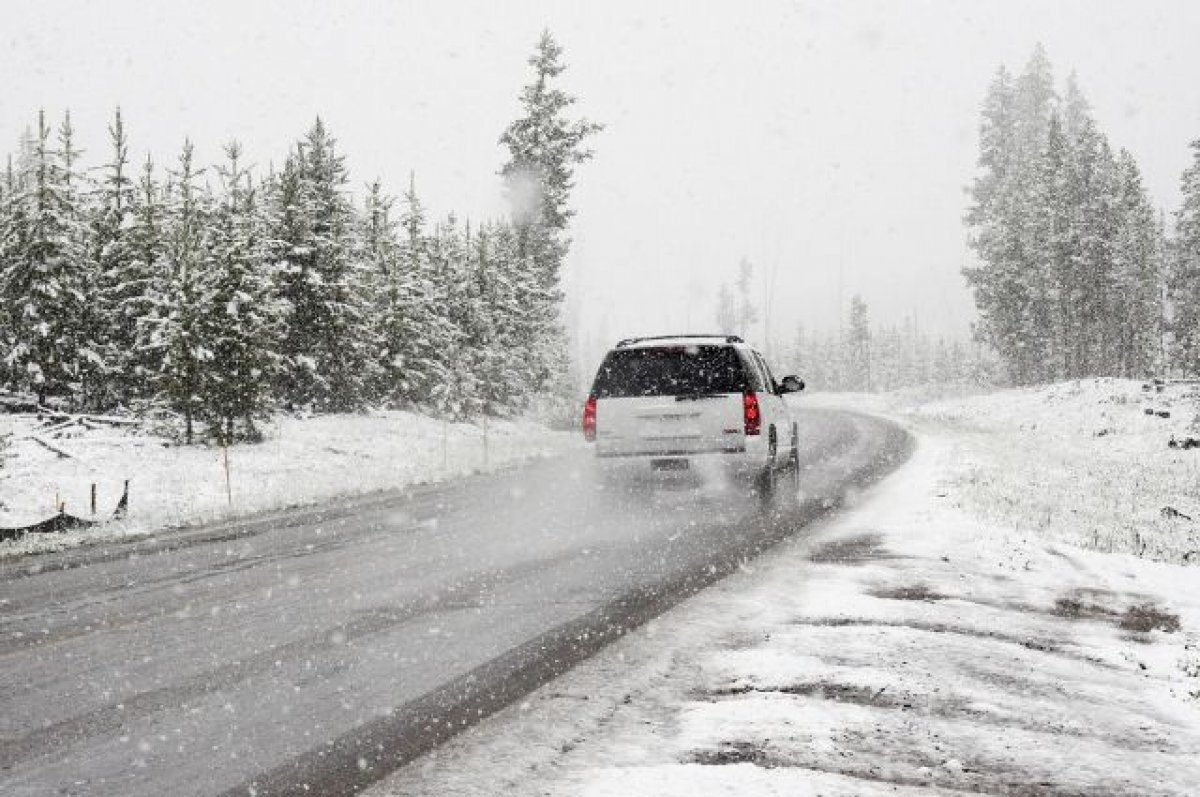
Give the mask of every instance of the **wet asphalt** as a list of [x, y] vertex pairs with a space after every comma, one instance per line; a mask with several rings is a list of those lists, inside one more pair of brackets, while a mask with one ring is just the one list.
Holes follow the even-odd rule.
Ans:
[[837, 411], [801, 411], [800, 473], [766, 501], [744, 485], [683, 474], [646, 482], [605, 483], [585, 451], [450, 483], [254, 517], [237, 523], [167, 533], [153, 539], [0, 562], [0, 795], [144, 795], [353, 794], [573, 666], [607, 644], [837, 508], [847, 494], [882, 478], [906, 458], [911, 442], [905, 432], [885, 421]]

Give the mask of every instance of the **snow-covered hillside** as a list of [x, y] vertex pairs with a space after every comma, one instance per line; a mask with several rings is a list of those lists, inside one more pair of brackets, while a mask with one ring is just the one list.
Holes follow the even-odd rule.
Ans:
[[[131, 483], [128, 520], [87, 531], [33, 536], [0, 545], [0, 556], [76, 545], [84, 541], [146, 533], [167, 527], [206, 522], [249, 512], [280, 508], [444, 479], [509, 464], [517, 460], [553, 453], [578, 442], [576, 435], [548, 431], [544, 425], [528, 421], [491, 421], [486, 430], [479, 424], [451, 424], [409, 412], [391, 411], [304, 418], [281, 416], [267, 430], [265, 443], [234, 445], [228, 451], [229, 481], [227, 490], [224, 450], [215, 447], [177, 446], [159, 438], [94, 425], [90, 428], [75, 424], [47, 436], [30, 416], [0, 416], [12, 427], [14, 441], [0, 470], [0, 527], [21, 526], [53, 515], [57, 503], [73, 514], [90, 518], [90, 485], [97, 484], [99, 517], [112, 514], [126, 479]], [[37, 436], [66, 457], [35, 441]]]

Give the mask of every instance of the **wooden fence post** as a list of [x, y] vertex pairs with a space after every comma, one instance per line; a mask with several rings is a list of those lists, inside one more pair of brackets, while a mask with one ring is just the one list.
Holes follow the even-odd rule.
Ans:
[[224, 467], [227, 495], [227, 502], [229, 506], [232, 506], [231, 481], [228, 448], [228, 444], [223, 443], [223, 451]]
[[448, 419], [444, 418], [443, 417], [442, 432], [443, 472], [448, 472], [448, 430], [449, 424]]

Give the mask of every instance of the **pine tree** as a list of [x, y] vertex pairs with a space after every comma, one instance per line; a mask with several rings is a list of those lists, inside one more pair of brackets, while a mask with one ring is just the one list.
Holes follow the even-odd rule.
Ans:
[[19, 257], [22, 246], [22, 231], [20, 227], [23, 216], [21, 205], [21, 192], [23, 187], [19, 184], [13, 158], [10, 154], [7, 159], [4, 178], [0, 185], [0, 295], [6, 299], [0, 302], [0, 355], [0, 386], [9, 389], [18, 389], [12, 353], [16, 351], [17, 317], [14, 306], [7, 300], [6, 281], [10, 265]]
[[737, 311], [737, 334], [749, 339], [751, 327], [758, 321], [758, 312], [751, 299], [751, 290], [754, 268], [752, 263], [743, 257], [739, 263], [738, 276], [736, 283], [738, 292]]
[[108, 294], [110, 311], [119, 334], [132, 334], [132, 346], [123, 354], [113, 353], [120, 372], [116, 375], [120, 399], [140, 408], [158, 396], [158, 378], [163, 370], [165, 349], [161, 342], [161, 323], [170, 316], [169, 301], [172, 275], [167, 257], [167, 220], [162, 187], [155, 178], [153, 161], [147, 156], [132, 198], [128, 232], [124, 238], [129, 259], [111, 280], [112, 291]]
[[97, 407], [108, 408], [126, 401], [136, 393], [140, 379], [136, 368], [137, 322], [136, 305], [147, 289], [147, 277], [131, 244], [130, 233], [134, 223], [136, 185], [129, 171], [128, 143], [119, 107], [109, 128], [112, 152], [110, 161], [101, 167], [89, 221], [88, 263], [95, 280], [94, 309], [94, 336], [103, 365], [103, 380], [92, 403]]
[[1191, 143], [1193, 163], [1185, 170], [1181, 178], [1182, 204], [1176, 215], [1176, 237], [1174, 242], [1170, 284], [1172, 363], [1179, 370], [1188, 375], [1200, 375], [1200, 138]]
[[515, 264], [521, 271], [513, 277], [521, 282], [529, 281], [527, 292], [542, 303], [538, 307], [527, 306], [528, 325], [542, 337], [528, 339], [528, 356], [538, 361], [534, 368], [537, 390], [549, 389], [556, 382], [565, 400], [571, 392], [563, 370], [568, 361], [566, 339], [558, 319], [561, 301], [560, 272], [570, 244], [564, 233], [575, 211], [569, 206], [575, 167], [591, 158], [593, 153], [584, 142], [603, 127], [585, 119], [571, 120], [566, 115], [575, 98], [554, 84], [563, 71], [562, 50], [548, 31], [544, 31], [529, 62], [534, 71], [533, 80], [521, 92], [522, 115], [508, 126], [499, 140], [508, 149], [509, 159], [501, 170], [510, 203], [517, 246]]
[[183, 416], [185, 442], [192, 443], [196, 435], [196, 424], [203, 416], [204, 371], [214, 355], [205, 336], [204, 315], [202, 301], [205, 273], [210, 200], [196, 183], [202, 173], [194, 167], [192, 143], [185, 143], [167, 190], [163, 242], [163, 255], [167, 271], [163, 295], [153, 312], [151, 345], [161, 358], [161, 369], [155, 379], [159, 399]]
[[1000, 355], [1012, 380], [1020, 384], [1103, 373], [1131, 373], [1149, 368], [1157, 278], [1154, 227], [1135, 164], [1127, 154], [1118, 159], [1096, 124], [1073, 74], [1061, 101], [1057, 97], [1048, 60], [1039, 46], [1015, 84], [1002, 69], [990, 88], [983, 109], [979, 163], [983, 171], [972, 187], [973, 202], [966, 219], [979, 263], [964, 270], [979, 311], [978, 335]]
[[1114, 160], [1108, 144], [1091, 119], [1087, 119], [1073, 143], [1068, 167], [1069, 193], [1074, 209], [1070, 246], [1075, 282], [1071, 300], [1076, 314], [1070, 333], [1067, 377], [1076, 378], [1106, 371], [1104, 360], [1113, 343], [1109, 328], [1114, 290], [1112, 238], [1116, 225], [1114, 216], [1116, 185]]
[[397, 221], [391, 217], [395, 199], [384, 194], [382, 183], [377, 180], [369, 185], [361, 220], [360, 241], [370, 308], [370, 316], [374, 321], [373, 337], [379, 342], [375, 371], [376, 379], [368, 390], [372, 398], [394, 406], [403, 404], [402, 378], [395, 362], [395, 354], [402, 348], [404, 323], [401, 297], [399, 241], [397, 235]]
[[445, 336], [438, 348], [438, 354], [444, 365], [444, 377], [434, 385], [429, 400], [436, 412], [445, 417], [460, 418], [474, 415], [477, 408], [473, 400], [476, 386], [474, 375], [470, 370], [466, 340], [468, 319], [473, 301], [469, 286], [464, 283], [466, 254], [463, 240], [458, 233], [456, 219], [452, 216], [436, 226], [434, 233], [427, 242], [428, 268], [435, 290], [435, 303], [447, 323]]
[[79, 295], [70, 324], [73, 341], [71, 345], [77, 356], [76, 371], [77, 385], [72, 403], [87, 408], [102, 408], [106, 406], [104, 391], [106, 367], [103, 357], [103, 343], [105, 320], [98, 302], [99, 279], [95, 264], [90, 257], [90, 232], [89, 227], [91, 183], [79, 168], [82, 151], [76, 149], [74, 128], [67, 110], [58, 131], [58, 160], [65, 201], [64, 210], [66, 225], [67, 259], [75, 273], [75, 281]]
[[1019, 226], [1020, 198], [1015, 173], [1018, 160], [1016, 98], [1015, 86], [1007, 71], [1001, 67], [989, 89], [984, 103], [980, 133], [981, 150], [979, 164], [983, 171], [974, 181], [971, 191], [973, 202], [965, 219], [972, 232], [970, 243], [979, 256], [979, 264], [964, 269], [964, 275], [974, 294], [979, 317], [978, 332], [981, 338], [1011, 361], [1015, 380], [1021, 381], [1025, 364], [1019, 354], [1020, 334], [1025, 293], [1019, 276], [1022, 271]]
[[403, 198], [397, 261], [389, 283], [389, 303], [384, 320], [384, 346], [391, 403], [416, 407], [433, 406], [435, 390], [448, 378], [449, 370], [446, 352], [453, 333], [445, 315], [439, 289], [435, 286], [430, 258], [430, 244], [425, 231], [426, 215], [415, 189], [415, 180], [410, 176], [409, 187]]
[[[566, 112], [577, 99], [552, 84], [566, 68], [561, 59], [563, 50], [545, 30], [529, 63], [534, 69], [534, 79], [521, 93], [523, 115], [507, 128], [500, 140], [509, 150], [510, 159], [501, 170], [514, 210], [514, 221], [518, 228], [537, 226], [556, 232], [564, 231], [574, 213], [569, 204], [575, 166], [591, 158], [594, 153], [583, 145], [587, 138], [602, 130], [602, 126], [584, 119], [572, 121], [566, 117]], [[550, 284], [556, 284], [557, 273], [552, 271], [546, 275]], [[550, 262], [545, 265], [556, 268], [560, 263]]]
[[867, 314], [867, 305], [860, 295], [856, 294], [851, 299], [850, 307], [848, 341], [848, 356], [850, 373], [852, 374], [853, 389], [871, 391], [873, 387], [871, 367], [871, 334]]
[[50, 129], [43, 112], [39, 113], [38, 126], [20, 188], [8, 202], [3, 236], [4, 270], [0, 277], [0, 297], [8, 308], [12, 345], [7, 358], [18, 386], [33, 391], [41, 402], [54, 395], [74, 404], [80, 399], [82, 362], [92, 354], [81, 342], [78, 321], [84, 314], [86, 281], [81, 268], [80, 245], [82, 240], [78, 210], [78, 178], [73, 165], [78, 153], [73, 150], [69, 121], [64, 123], [65, 151], [50, 149]]
[[212, 355], [203, 368], [201, 389], [203, 413], [216, 440], [226, 445], [238, 439], [258, 440], [255, 421], [264, 416], [270, 407], [270, 388], [279, 359], [275, 349], [279, 312], [272, 295], [273, 287], [257, 207], [257, 200], [250, 176], [242, 164], [240, 144], [233, 142], [225, 146], [226, 164], [219, 169], [222, 194], [212, 214], [201, 290], [202, 338]]
[[273, 260], [277, 269], [279, 294], [286, 303], [281, 348], [285, 361], [281, 390], [289, 406], [309, 406], [320, 411], [348, 411], [364, 406], [373, 378], [373, 344], [363, 286], [365, 275], [356, 254], [354, 213], [345, 189], [348, 180], [343, 157], [337, 152], [336, 144], [319, 118], [285, 164], [275, 199], [272, 239]]
[[732, 290], [727, 283], [722, 283], [718, 291], [717, 304], [715, 314], [718, 331], [726, 335], [739, 334], [739, 316], [737, 304]]
[[473, 241], [470, 265], [475, 286], [476, 308], [472, 316], [472, 325], [468, 332], [467, 345], [475, 352], [474, 369], [478, 376], [481, 408], [486, 415], [501, 415], [521, 409], [528, 398], [520, 372], [521, 368], [519, 329], [516, 323], [520, 310], [510, 276], [512, 271], [507, 260], [513, 255], [511, 232], [502, 225], [482, 225]]
[[1153, 209], [1146, 193], [1136, 161], [1125, 149], [1117, 157], [1117, 193], [1116, 208], [1117, 228], [1114, 235], [1113, 258], [1114, 299], [1112, 316], [1113, 338], [1111, 372], [1127, 377], [1144, 376], [1153, 373], [1156, 362], [1161, 311], [1160, 236]]

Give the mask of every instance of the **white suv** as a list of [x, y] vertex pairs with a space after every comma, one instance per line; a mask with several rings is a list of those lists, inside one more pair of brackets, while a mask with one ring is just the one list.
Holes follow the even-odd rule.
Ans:
[[603, 359], [584, 409], [583, 424], [584, 438], [595, 443], [595, 454], [600, 460], [625, 462], [652, 470], [688, 470], [694, 461], [719, 462], [732, 472], [753, 475], [764, 488], [773, 487], [776, 471], [797, 461], [798, 429], [783, 395], [804, 389], [803, 381], [793, 375], [776, 382], [762, 356], [738, 337], [725, 335], [683, 335], [624, 339]]

